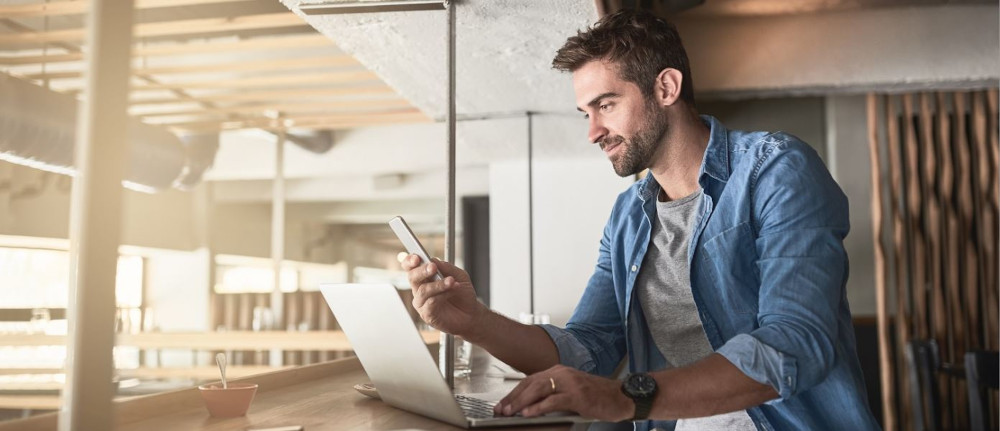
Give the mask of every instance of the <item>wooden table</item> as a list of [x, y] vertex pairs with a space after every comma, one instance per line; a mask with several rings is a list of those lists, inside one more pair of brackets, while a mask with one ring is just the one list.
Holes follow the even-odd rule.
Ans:
[[[352, 385], [369, 381], [357, 358], [346, 358], [335, 361], [306, 366], [235, 380], [258, 383], [260, 387], [247, 416], [235, 418], [213, 418], [208, 415], [196, 388], [138, 397], [116, 402], [116, 431], [170, 430], [240, 430], [302, 424], [307, 431], [328, 430], [387, 430], [409, 428], [428, 430], [456, 430], [453, 426], [391, 407], [378, 400], [365, 397], [354, 390]], [[474, 357], [473, 376], [469, 379], [457, 379], [457, 392], [484, 392], [512, 388], [517, 382], [486, 376], [489, 361], [481, 352]], [[0, 423], [0, 431], [54, 431], [57, 426], [56, 413]], [[571, 426], [567, 424], [535, 427], [516, 427], [525, 431], [586, 429], [586, 425]]]
[[[331, 331], [271, 331], [177, 332], [152, 332], [133, 334], [117, 334], [116, 345], [148, 349], [225, 350], [265, 350], [276, 349], [292, 351], [333, 351], [348, 352], [353, 351], [343, 331]], [[63, 386], [45, 383], [21, 385], [16, 388], [0, 386], [0, 390], [7, 389], [7, 393], [0, 393], [0, 409], [57, 410], [61, 405], [60, 395], [36, 394], [18, 394], [12, 389], [43, 390], [58, 390]], [[215, 366], [175, 367], [127, 369], [115, 370], [122, 378], [180, 378], [215, 379], [218, 372]], [[0, 334], [0, 346], [11, 347], [24, 347], [65, 345], [67, 336], [40, 334]], [[230, 376], [239, 377], [282, 369], [277, 367], [259, 366], [229, 366], [228, 371]], [[61, 374], [65, 370], [52, 368], [0, 368], [0, 375], [35, 374]], [[439, 341], [440, 331], [421, 331], [421, 336], [427, 344], [436, 346]]]
[[[352, 351], [351, 345], [343, 331], [264, 331], [258, 332], [246, 331], [198, 332], [149, 332], [133, 334], [117, 334], [116, 345], [148, 349], [224, 350], [269, 350], [273, 349], [295, 351]], [[66, 335], [28, 334], [0, 334], [0, 346], [49, 346], [66, 345]], [[421, 334], [427, 343], [438, 342], [439, 331], [422, 331]]]

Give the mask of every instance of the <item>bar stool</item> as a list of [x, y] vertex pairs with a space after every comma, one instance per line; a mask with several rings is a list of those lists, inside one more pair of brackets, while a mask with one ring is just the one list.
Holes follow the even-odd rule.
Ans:
[[909, 370], [910, 390], [910, 399], [913, 411], [914, 431], [929, 431], [941, 429], [940, 413], [938, 404], [939, 396], [936, 374], [941, 367], [939, 351], [936, 341], [917, 339], [908, 342], [905, 355]]
[[965, 354], [965, 363], [969, 402], [969, 410], [971, 427], [971, 431], [987, 431], [989, 424], [989, 399], [988, 395], [989, 389], [997, 390], [1000, 386], [1000, 354], [996, 351], [972, 351]]

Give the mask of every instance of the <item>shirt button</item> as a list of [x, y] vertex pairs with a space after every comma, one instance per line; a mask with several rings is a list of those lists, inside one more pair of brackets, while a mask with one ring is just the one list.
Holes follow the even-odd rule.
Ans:
[[787, 376], [789, 377], [786, 377], [786, 382], [788, 386], [791, 386], [792, 384], [792, 380], [791, 376]]
[[636, 265], [632, 265], [631, 267], [631, 271], [634, 272], [636, 272], [638, 268]]

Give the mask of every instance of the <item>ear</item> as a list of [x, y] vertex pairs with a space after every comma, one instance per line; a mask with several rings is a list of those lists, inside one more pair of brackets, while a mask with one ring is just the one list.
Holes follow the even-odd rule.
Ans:
[[671, 68], [667, 68], [662, 70], [656, 78], [654, 85], [654, 94], [657, 104], [661, 106], [670, 106], [680, 99], [683, 77], [679, 70]]

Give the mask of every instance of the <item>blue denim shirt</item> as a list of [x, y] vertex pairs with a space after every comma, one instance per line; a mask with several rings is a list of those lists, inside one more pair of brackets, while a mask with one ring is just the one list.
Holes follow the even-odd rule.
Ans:
[[[849, 262], [842, 242], [849, 230], [847, 199], [815, 152], [807, 145], [789, 134], [727, 130], [716, 118], [703, 116], [712, 133], [697, 180], [704, 191], [688, 250], [692, 293], [706, 334], [713, 349], [754, 380], [772, 386], [781, 397], [746, 411], [760, 430], [870, 430], [879, 428], [868, 406], [845, 289]], [[557, 346], [562, 364], [596, 374], [610, 376], [627, 353], [629, 372], [664, 370], [667, 364], [653, 341], [642, 310], [633, 294], [634, 286], [649, 243], [659, 185], [650, 174], [619, 195], [603, 234], [597, 265], [582, 298], [565, 328], [542, 325]], [[636, 422], [636, 429], [673, 428], [671, 421]]]

